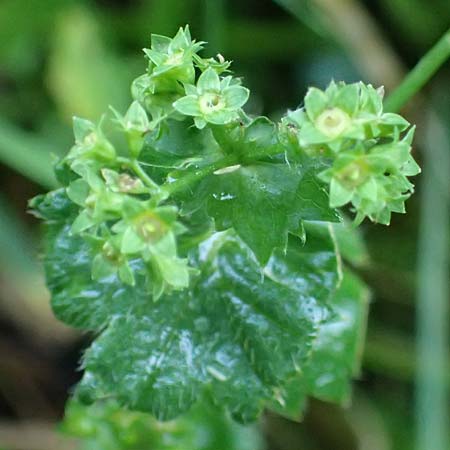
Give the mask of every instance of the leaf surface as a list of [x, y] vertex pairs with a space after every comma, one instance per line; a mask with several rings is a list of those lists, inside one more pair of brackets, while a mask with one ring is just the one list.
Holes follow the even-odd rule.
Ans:
[[284, 164], [261, 162], [253, 164], [232, 168], [230, 172], [221, 172], [211, 175], [203, 180], [194, 191], [191, 201], [185, 204], [185, 211], [192, 210], [206, 204], [207, 212], [215, 221], [217, 230], [225, 230], [232, 227], [243, 241], [251, 248], [261, 265], [265, 265], [276, 248], [285, 249], [288, 241], [288, 232], [302, 236], [302, 220], [317, 221], [339, 221], [339, 215], [328, 207], [328, 196], [315, 179], [312, 171], [297, 164], [289, 166]]
[[349, 402], [351, 390], [351, 377], [358, 375], [362, 353], [362, 345], [364, 341], [369, 300], [369, 291], [362, 281], [355, 275], [347, 270], [344, 275], [342, 283], [331, 301], [333, 309], [333, 316], [322, 325], [313, 346], [312, 356], [305, 374], [310, 395], [323, 400], [341, 403]]
[[144, 141], [144, 145], [139, 157], [140, 162], [147, 166], [165, 169], [176, 169], [185, 168], [191, 165], [206, 165], [216, 158], [221, 156], [216, 142], [214, 139], [210, 130], [201, 131], [194, 127], [187, 127], [185, 123], [172, 120], [170, 120], [154, 131], [147, 134]]
[[332, 314], [327, 319], [321, 326], [312, 346], [311, 356], [303, 372], [286, 386], [286, 402], [282, 405], [273, 405], [276, 411], [296, 421], [301, 416], [306, 404], [307, 397], [311, 396], [322, 400], [344, 404], [348, 402], [351, 394], [351, 377], [358, 375], [361, 360], [367, 317], [369, 298], [369, 292], [366, 285], [355, 275], [350, 270], [345, 270], [342, 282], [339, 288], [330, 300]]
[[73, 400], [67, 405], [64, 421], [61, 428], [66, 435], [77, 438], [80, 445], [80, 450], [201, 450], [257, 450], [263, 448], [261, 435], [258, 425], [243, 426], [231, 420], [230, 417], [208, 403], [199, 404], [187, 414], [174, 421], [161, 423], [148, 414], [122, 409], [113, 401], [100, 402], [89, 407]]
[[308, 224], [308, 239], [304, 247], [299, 239], [291, 236], [286, 254], [281, 250], [275, 250], [263, 272], [255, 258], [242, 241], [231, 232], [217, 233], [200, 245], [199, 251], [191, 255], [191, 265], [202, 271], [189, 289], [163, 296], [158, 302], [153, 302], [143, 276], [139, 276], [140, 260], [133, 261], [137, 284], [132, 288], [125, 285], [114, 274], [95, 282], [91, 279], [90, 266], [93, 251], [88, 242], [70, 234], [70, 226], [61, 220], [47, 225], [47, 258], [45, 264], [54, 313], [66, 323], [81, 328], [102, 331], [83, 357], [84, 376], [78, 388], [79, 397], [87, 401], [107, 397], [116, 398], [119, 403], [130, 408], [152, 413], [160, 419], [170, 419], [189, 409], [198, 398], [210, 392], [217, 403], [223, 405], [240, 421], [255, 419], [266, 402], [273, 401], [283, 402], [284, 387], [307, 364], [315, 337], [322, 322], [329, 314], [327, 302], [338, 280], [338, 270], [334, 244], [326, 226], [319, 224]]

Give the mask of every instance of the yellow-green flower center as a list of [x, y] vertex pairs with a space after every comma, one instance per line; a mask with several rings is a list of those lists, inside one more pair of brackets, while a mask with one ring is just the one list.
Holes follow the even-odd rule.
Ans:
[[179, 51], [174, 53], [168, 56], [164, 64], [164, 65], [171, 66], [176, 66], [182, 64], [184, 55], [184, 51], [182, 50]]
[[354, 188], [359, 186], [363, 184], [367, 179], [369, 175], [370, 170], [367, 164], [362, 158], [356, 161], [349, 164], [340, 171], [337, 175], [342, 184], [348, 188]]
[[225, 101], [221, 95], [214, 93], [204, 93], [200, 98], [199, 103], [200, 109], [203, 114], [207, 114], [223, 109], [225, 105]]
[[315, 125], [318, 130], [325, 135], [332, 138], [336, 137], [343, 133], [351, 124], [351, 119], [349, 115], [344, 111], [339, 108], [334, 107], [334, 108], [327, 109], [320, 114], [315, 121]]
[[155, 214], [151, 212], [145, 212], [137, 217], [134, 221], [138, 235], [145, 241], [150, 242], [155, 242], [159, 240], [167, 231], [167, 227], [166, 223], [162, 221], [160, 217]]
[[105, 243], [102, 248], [102, 252], [105, 259], [107, 259], [110, 263], [117, 264], [120, 262], [120, 254], [109, 242], [105, 242]]
[[92, 132], [85, 136], [83, 140], [83, 144], [87, 147], [92, 147], [96, 145], [98, 141], [98, 137], [96, 133], [94, 132]]

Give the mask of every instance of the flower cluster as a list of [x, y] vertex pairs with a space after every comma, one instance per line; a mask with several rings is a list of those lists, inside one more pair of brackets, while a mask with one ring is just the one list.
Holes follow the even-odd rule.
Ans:
[[[111, 397], [127, 409], [152, 412], [158, 420], [167, 420], [186, 412], [197, 399], [208, 397], [241, 421], [251, 421], [267, 406], [291, 417], [309, 394], [328, 400], [347, 400], [347, 378], [353, 373], [356, 343], [365, 320], [366, 291], [347, 270], [342, 284], [339, 256], [327, 223], [339, 221], [338, 207], [352, 203], [358, 223], [365, 218], [389, 224], [391, 211], [404, 212], [404, 202], [414, 189], [407, 177], [420, 172], [410, 153], [414, 129], [401, 116], [382, 112], [382, 92], [364, 84], [332, 84], [324, 91], [309, 89], [303, 107], [287, 114], [279, 126], [266, 117], [248, 117], [242, 109], [250, 94], [228, 70], [229, 64], [220, 56], [204, 59], [197, 54], [204, 44], [192, 40], [187, 26], [172, 39], [153, 34], [150, 49], [144, 50], [149, 63], [145, 73], [132, 84], [133, 101], [127, 111], [104, 117], [99, 125], [83, 119], [74, 119], [75, 144], [54, 169], [62, 187], [32, 200], [30, 206], [47, 224], [45, 267], [55, 313], [68, 324], [100, 333], [98, 339], [82, 358], [85, 375], [77, 390], [78, 399], [87, 403]], [[324, 375], [338, 373], [331, 385], [315, 382]], [[326, 343], [347, 339], [340, 351]], [[329, 196], [320, 182], [329, 183]], [[345, 325], [334, 319], [345, 315]]]
[[[61, 164], [72, 173], [72, 179], [65, 188], [67, 195], [72, 202], [79, 206], [80, 210], [71, 227], [72, 234], [79, 235], [88, 240], [97, 252], [92, 264], [92, 279], [100, 279], [116, 273], [125, 284], [134, 285], [136, 272], [147, 277], [151, 285], [154, 298], [159, 298], [165, 290], [187, 288], [189, 281], [189, 269], [186, 260], [178, 257], [176, 237], [185, 231], [184, 226], [177, 221], [177, 208], [173, 206], [159, 206], [154, 203], [155, 185], [145, 183], [135, 171], [136, 165], [133, 159], [118, 156], [114, 147], [106, 138], [99, 127], [86, 120], [74, 118], [75, 144]], [[130, 155], [138, 154], [142, 143], [136, 146], [136, 133], [142, 134], [147, 126], [146, 113], [137, 103], [133, 103], [124, 117], [119, 122], [126, 135], [130, 137], [128, 142]], [[135, 263], [138, 259], [142, 260], [144, 268]]]
[[[239, 80], [230, 76], [220, 77], [222, 73], [226, 72], [230, 64], [220, 55], [216, 58], [201, 58], [198, 54], [204, 43], [192, 41], [188, 27], [180, 30], [173, 39], [157, 35], [152, 35], [151, 48], [144, 51], [149, 60], [149, 65], [146, 73], [134, 81], [132, 88], [133, 97], [145, 106], [148, 112], [152, 115], [153, 121], [149, 128], [154, 127], [162, 120], [168, 117], [183, 120], [186, 115], [194, 117], [195, 124], [199, 129], [204, 128], [207, 123], [223, 125], [237, 119], [241, 108], [249, 98], [249, 90], [239, 85]], [[200, 73], [197, 81], [195, 76]]]
[[178, 256], [178, 237], [187, 231], [178, 219], [178, 208], [172, 204], [162, 204], [166, 199], [159, 185], [141, 162], [141, 153], [150, 140], [158, 136], [159, 126], [175, 121], [194, 121], [198, 129], [203, 129], [207, 123], [216, 125], [227, 124], [238, 119], [240, 109], [248, 99], [249, 91], [240, 85], [238, 80], [230, 76], [222, 76], [230, 64], [219, 55], [215, 58], [202, 58], [198, 54], [204, 43], [192, 41], [188, 27], [180, 29], [173, 38], [152, 34], [151, 48], [143, 50], [149, 62], [146, 73], [134, 81], [132, 88], [134, 100], [123, 116], [112, 108], [122, 139], [110, 140], [103, 131], [102, 123], [97, 126], [89, 120], [74, 118], [75, 144], [68, 153], [56, 166], [57, 177], [64, 186], [67, 197], [80, 209], [71, 226], [71, 233], [88, 241], [95, 253], [92, 265], [92, 278], [97, 279], [117, 275], [123, 283], [134, 285], [138, 276], [143, 275], [157, 300], [165, 291], [187, 288], [193, 268], [188, 267], [187, 260]]
[[172, 103], [183, 94], [183, 83], [194, 83], [195, 77], [194, 56], [202, 47], [204, 43], [192, 41], [188, 28], [181, 28], [173, 39], [167, 37], [153, 34], [151, 38], [151, 48], [143, 50], [149, 62], [147, 72], [135, 80], [132, 85], [132, 94], [135, 99], [142, 103], [155, 119], [161, 118], [173, 111]]
[[[352, 203], [358, 223], [366, 217], [381, 223], [389, 223], [391, 212], [404, 212], [404, 201], [413, 193], [413, 186], [406, 178], [420, 171], [410, 153], [413, 131], [406, 120], [397, 114], [383, 113], [382, 92], [362, 83], [346, 85], [333, 83], [324, 91], [312, 87], [305, 97], [304, 107], [287, 114], [279, 129], [267, 118], [250, 120], [241, 109], [249, 98], [249, 90], [240, 84], [240, 80], [229, 74], [229, 63], [220, 55], [215, 58], [203, 58], [198, 55], [204, 43], [193, 41], [186, 26], [172, 38], [152, 34], [151, 48], [143, 50], [149, 62], [146, 73], [135, 80], [132, 87], [134, 100], [123, 115], [113, 109], [120, 136], [108, 138], [102, 127], [84, 119], [74, 118], [75, 144], [55, 169], [68, 197], [78, 208], [78, 213], [71, 226], [71, 233], [88, 241], [94, 250], [92, 273], [94, 280], [116, 274], [123, 283], [134, 285], [138, 276], [144, 276], [156, 300], [166, 291], [186, 288], [193, 270], [179, 253], [181, 247], [187, 257], [186, 242], [199, 242], [210, 229], [211, 218], [220, 229], [222, 222], [239, 230], [251, 249], [260, 226], [249, 227], [250, 220], [238, 206], [232, 214], [221, 204], [213, 206], [213, 199], [235, 197], [223, 194], [233, 189], [226, 182], [229, 169], [245, 166], [250, 153], [254, 163], [286, 151], [286, 138], [316, 168], [314, 175], [329, 184], [329, 207], [334, 208]], [[172, 180], [195, 179], [203, 172], [191, 173], [189, 169], [193, 162], [207, 174], [210, 160], [215, 164], [223, 159], [227, 165], [215, 167], [212, 178], [202, 186], [211, 193], [200, 195], [206, 216], [185, 217], [189, 208], [172, 195]], [[241, 171], [243, 205], [250, 198], [277, 194], [278, 190], [288, 193], [298, 182], [296, 171], [288, 172], [294, 180], [277, 180], [271, 190], [257, 178], [266, 176], [262, 165], [258, 165], [255, 176], [251, 171]], [[273, 235], [287, 235], [284, 213], [280, 212], [280, 230]], [[327, 169], [315, 162], [326, 159]], [[245, 191], [245, 186], [252, 186], [251, 194]], [[252, 228], [251, 234], [241, 231]], [[290, 187], [280, 188], [283, 182]]]
[[383, 91], [362, 83], [346, 84], [332, 82], [325, 91], [314, 88], [310, 88], [305, 98], [304, 107], [290, 113], [282, 120], [282, 130], [294, 138], [299, 147], [310, 157], [324, 157], [331, 161], [331, 167], [321, 172], [318, 177], [330, 185], [330, 207], [340, 207], [351, 202], [356, 212], [355, 222], [359, 223], [366, 217], [377, 223], [389, 224], [391, 212], [405, 212], [404, 203], [413, 191], [413, 186], [406, 177], [418, 174], [421, 170], [411, 155], [411, 144], [415, 128], [411, 128], [403, 135], [409, 126], [408, 122], [398, 114], [383, 112]]

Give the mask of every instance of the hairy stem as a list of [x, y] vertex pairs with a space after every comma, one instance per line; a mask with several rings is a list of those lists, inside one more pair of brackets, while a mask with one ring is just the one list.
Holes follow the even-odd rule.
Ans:
[[148, 187], [152, 194], [156, 194], [159, 190], [159, 186], [152, 180], [142, 168], [138, 162], [137, 160], [133, 160], [131, 166], [131, 167], [134, 171], [141, 179], [147, 187]]
[[280, 148], [275, 146], [271, 152], [264, 148], [252, 152], [244, 156], [234, 154], [225, 156], [209, 166], [193, 171], [174, 181], [166, 183], [161, 186], [161, 194], [163, 198], [167, 198], [177, 192], [182, 191], [197, 181], [218, 170], [238, 164], [249, 164], [257, 161], [263, 158], [275, 156], [281, 153]]
[[395, 112], [402, 108], [425, 84], [434, 74], [439, 68], [450, 56], [450, 28], [440, 39], [421, 59], [418, 63], [405, 78], [402, 82], [387, 99], [385, 103], [385, 110], [391, 112]]
[[166, 198], [174, 193], [182, 191], [195, 182], [203, 178], [217, 170], [233, 165], [238, 163], [238, 159], [236, 155], [231, 155], [220, 159], [215, 163], [211, 165], [198, 170], [193, 171], [174, 181], [166, 183], [161, 186], [161, 190], [165, 195]]

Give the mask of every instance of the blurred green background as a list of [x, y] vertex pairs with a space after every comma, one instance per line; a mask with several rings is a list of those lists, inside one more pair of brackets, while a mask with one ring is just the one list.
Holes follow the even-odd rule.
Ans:
[[[233, 60], [233, 72], [243, 76], [253, 95], [246, 110], [276, 119], [287, 109], [299, 106], [308, 86], [325, 87], [331, 79], [351, 82], [359, 80], [385, 86], [387, 94], [450, 25], [450, 2], [446, 0], [99, 0], [1, 0], [0, 5], [0, 449], [59, 450], [74, 448], [54, 431], [71, 387], [77, 381], [79, 357], [88, 338], [66, 328], [52, 317], [39, 260], [39, 230], [35, 221], [25, 210], [29, 198], [55, 185], [51, 163], [54, 157], [65, 153], [72, 143], [71, 115], [98, 120], [110, 105], [123, 112], [130, 100], [129, 83], [146, 69], [141, 49], [149, 45], [150, 33], [173, 35], [179, 26], [189, 23], [194, 37], [210, 42], [207, 51]], [[414, 153], [425, 169], [417, 181], [417, 194], [408, 202], [408, 215], [395, 217], [390, 228], [365, 224], [361, 228], [367, 247], [354, 249], [352, 264], [370, 286], [373, 294], [361, 378], [355, 382], [352, 404], [344, 408], [312, 400], [301, 424], [267, 414], [261, 427], [267, 450], [377, 450], [402, 449], [446, 450], [448, 443], [448, 390], [450, 379], [448, 290], [450, 131], [450, 69], [448, 62], [425, 88], [402, 112], [418, 126]]]

